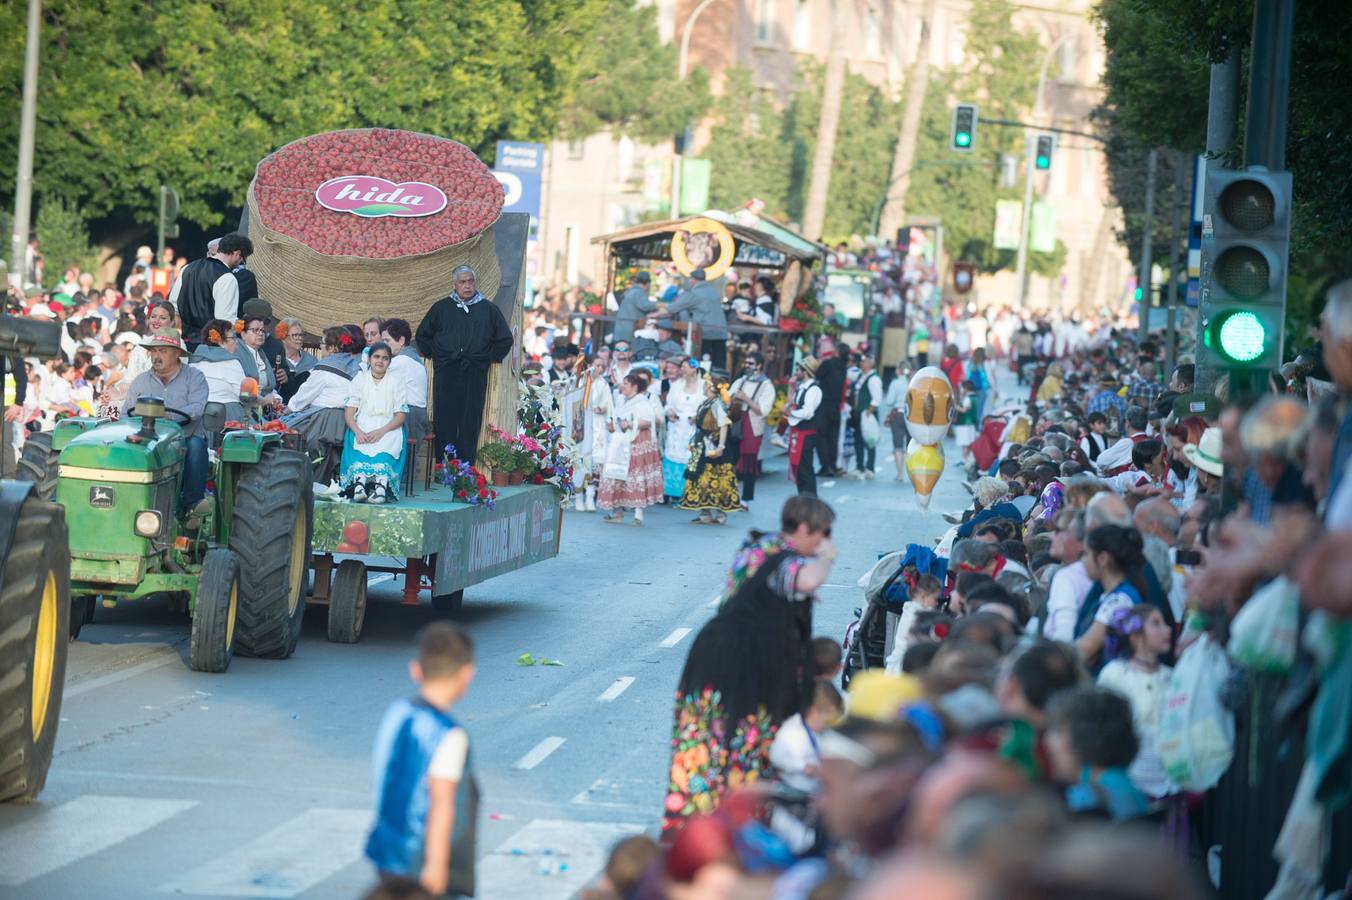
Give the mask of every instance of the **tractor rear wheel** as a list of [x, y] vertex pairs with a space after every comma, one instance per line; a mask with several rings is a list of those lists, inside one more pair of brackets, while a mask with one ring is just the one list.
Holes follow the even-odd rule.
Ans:
[[240, 566], [238, 557], [229, 550], [217, 548], [206, 552], [200, 573], [192, 620], [190, 652], [190, 667], [196, 671], [218, 673], [226, 671], [233, 656], [239, 603]]
[[27, 436], [19, 458], [15, 475], [16, 480], [31, 482], [35, 485], [33, 494], [43, 500], [54, 500], [59, 472], [58, 454], [52, 448], [53, 436], [51, 432], [33, 432]]
[[367, 573], [365, 564], [358, 560], [348, 559], [338, 565], [329, 596], [327, 628], [329, 642], [355, 643], [360, 639], [367, 605]]
[[43, 787], [53, 752], [60, 712], [69, 642], [69, 545], [63, 508], [30, 495], [18, 509], [13, 543], [3, 565], [0, 593], [0, 801], [16, 799], [24, 803], [34, 800]]
[[312, 544], [313, 506], [313, 483], [310, 463], [303, 453], [273, 445], [264, 447], [259, 463], [240, 467], [228, 546], [240, 557], [239, 615], [235, 649], [243, 655], [270, 658], [289, 658], [298, 643], [305, 607], [305, 591]]

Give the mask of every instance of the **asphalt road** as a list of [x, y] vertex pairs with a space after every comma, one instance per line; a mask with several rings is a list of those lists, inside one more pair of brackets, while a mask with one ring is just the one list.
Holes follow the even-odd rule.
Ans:
[[[311, 608], [296, 656], [283, 662], [236, 658], [225, 675], [194, 674], [187, 666], [187, 620], [151, 604], [102, 610], [72, 646], [56, 756], [45, 791], [36, 805], [0, 807], [0, 897], [111, 900], [160, 896], [304, 898], [358, 898], [374, 879], [360, 852], [370, 820], [369, 751], [377, 723], [390, 701], [412, 691], [406, 669], [415, 630], [438, 616], [428, 606], [399, 606], [399, 583], [374, 575], [364, 636], [358, 645], [332, 645], [325, 640], [323, 608]], [[731, 557], [747, 527], [774, 528], [779, 506], [790, 493], [782, 457], [772, 461], [753, 514], [733, 515], [727, 528], [691, 526], [691, 514], [665, 508], [650, 511], [645, 528], [606, 526], [597, 515], [566, 514], [559, 557], [471, 588], [456, 619], [471, 630], [478, 649], [478, 677], [456, 713], [467, 725], [484, 800], [478, 838], [480, 898], [567, 898], [601, 868], [608, 848], [618, 837], [658, 826], [665, 789], [672, 693], [693, 634], [713, 613]], [[878, 480], [824, 482], [819, 493], [837, 509], [841, 557], [816, 614], [816, 632], [840, 638], [861, 598], [855, 582], [882, 552], [934, 538], [946, 527], [938, 515], [967, 505], [948, 443], [949, 466], [927, 514], [917, 508], [910, 483], [895, 482], [889, 447], [880, 447]], [[525, 652], [560, 661], [562, 666], [517, 666]]]

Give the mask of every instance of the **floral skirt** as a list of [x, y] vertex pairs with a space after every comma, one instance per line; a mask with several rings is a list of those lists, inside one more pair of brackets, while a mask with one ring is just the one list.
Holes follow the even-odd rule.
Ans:
[[387, 453], [368, 454], [355, 448], [353, 433], [349, 431], [345, 438], [341, 459], [340, 478], [341, 487], [346, 488], [359, 478], [371, 483], [377, 479], [384, 479], [388, 488], [391, 500], [396, 499], [404, 466], [405, 454], [395, 457]]
[[684, 510], [717, 510], [725, 512], [739, 511], [741, 507], [739, 488], [734, 464], [705, 460], [695, 478], [686, 480], [685, 487], [678, 505]]
[[662, 834], [664, 842], [669, 841], [684, 825], [688, 818], [714, 810], [728, 791], [755, 783], [764, 777], [770, 768], [769, 751], [776, 728], [764, 708], [731, 725], [726, 721], [720, 692], [706, 686], [700, 695], [677, 695], [668, 791], [665, 801]]
[[663, 486], [665, 496], [676, 498], [681, 497], [685, 489], [686, 482], [685, 475], [687, 467], [686, 462], [677, 462], [664, 458], [662, 462]]
[[632, 446], [627, 478], [621, 479], [603, 477], [600, 481], [597, 494], [597, 506], [608, 511], [615, 508], [641, 508], [660, 503], [663, 497], [662, 461], [656, 442], [650, 438], [644, 439], [635, 439]]

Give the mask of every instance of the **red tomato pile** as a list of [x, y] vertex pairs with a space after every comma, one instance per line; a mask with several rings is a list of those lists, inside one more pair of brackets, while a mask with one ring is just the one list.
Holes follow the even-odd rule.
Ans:
[[[259, 163], [254, 188], [258, 214], [263, 224], [324, 254], [385, 259], [424, 254], [473, 238], [497, 221], [504, 202], [503, 188], [488, 168], [470, 149], [455, 141], [402, 130], [366, 129], [331, 132], [304, 138], [282, 147]], [[431, 216], [366, 218], [324, 208], [316, 200], [314, 191], [328, 179], [348, 175], [372, 175], [395, 182], [420, 181], [436, 185], [448, 196], [447, 208]]]

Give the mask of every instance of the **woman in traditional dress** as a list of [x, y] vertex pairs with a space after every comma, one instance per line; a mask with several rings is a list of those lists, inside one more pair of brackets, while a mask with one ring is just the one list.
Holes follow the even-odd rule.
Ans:
[[597, 489], [605, 462], [609, 432], [607, 426], [613, 406], [613, 399], [605, 376], [606, 364], [599, 356], [591, 360], [589, 369], [581, 378], [575, 391], [576, 395], [573, 411], [572, 434], [580, 456], [574, 470], [577, 510], [591, 512], [597, 509], [596, 499]]
[[664, 813], [663, 838], [669, 841], [691, 815], [709, 812], [720, 803], [726, 791], [758, 781], [769, 767], [769, 749], [779, 725], [808, 705], [816, 673], [810, 652], [813, 593], [826, 581], [838, 551], [830, 540], [834, 512], [816, 496], [800, 495], [786, 501], [781, 514], [781, 533], [768, 535], [753, 531], [736, 556], [720, 611], [702, 629], [691, 646], [676, 695], [670, 778]]
[[246, 376], [244, 369], [237, 355], [237, 337], [232, 324], [224, 320], [211, 320], [204, 327], [200, 336], [200, 342], [190, 357], [190, 365], [202, 372], [206, 378], [209, 389], [207, 403], [221, 403], [225, 408], [226, 421], [244, 421], [248, 413], [240, 400], [240, 388]]
[[740, 510], [736, 469], [737, 449], [730, 442], [731, 421], [723, 397], [728, 385], [727, 375], [721, 373], [706, 379], [706, 398], [695, 414], [696, 431], [690, 442], [690, 459], [687, 465], [684, 491], [679, 502], [679, 508], [699, 512], [693, 523], [726, 525], [726, 513]]
[[643, 525], [643, 508], [662, 502], [661, 457], [653, 434], [660, 409], [647, 397], [648, 373], [642, 370], [635, 370], [626, 375], [620, 384], [622, 400], [613, 412], [607, 425], [606, 459], [597, 495], [597, 507], [610, 512], [603, 521], [613, 524], [623, 524], [625, 508], [634, 509], [634, 525]]
[[405, 459], [403, 426], [407, 413], [406, 384], [387, 376], [392, 355], [388, 344], [377, 342], [370, 347], [369, 368], [352, 379], [345, 416], [349, 431], [345, 439], [341, 463], [342, 494], [358, 502], [366, 500], [376, 504], [394, 502]]
[[685, 488], [685, 472], [691, 453], [691, 442], [696, 430], [695, 416], [705, 398], [699, 369], [689, 357], [683, 357], [679, 362], [679, 378], [671, 384], [666, 400], [666, 431], [664, 443], [662, 468], [665, 496], [677, 499], [683, 495]]

